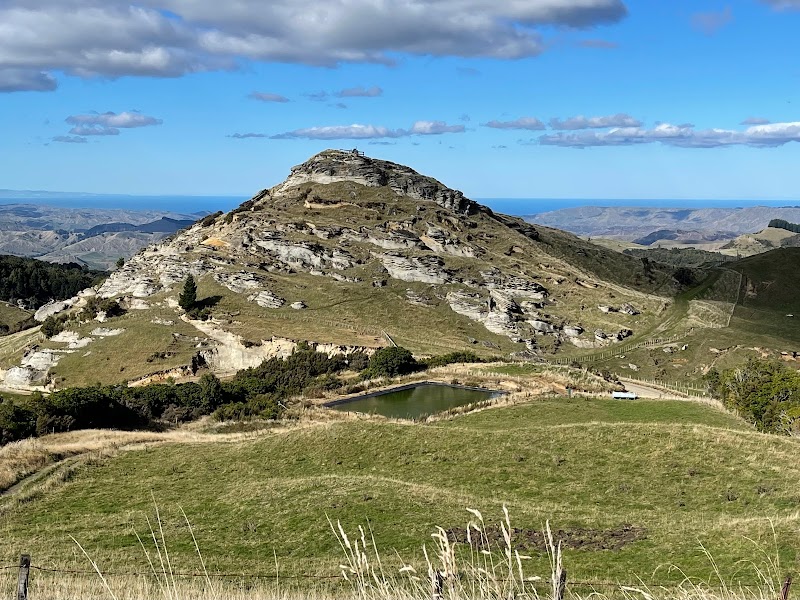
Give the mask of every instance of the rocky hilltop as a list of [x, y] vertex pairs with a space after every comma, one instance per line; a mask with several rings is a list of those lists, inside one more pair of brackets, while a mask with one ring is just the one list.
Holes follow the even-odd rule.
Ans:
[[[347, 151], [327, 150], [293, 168], [286, 181], [260, 192], [232, 212], [208, 216], [168, 241], [146, 247], [98, 288], [40, 315], [79, 310], [93, 295], [116, 300], [128, 312], [103, 328], [114, 331], [114, 336], [97, 334], [97, 323], [68, 323], [69, 331], [27, 352], [21, 364], [8, 372], [6, 382], [67, 385], [92, 376], [104, 381], [185, 374], [203, 364], [222, 372], [255, 365], [265, 358], [290, 352], [299, 339], [311, 342], [333, 353], [397, 343], [423, 355], [467, 349], [486, 355], [511, 354], [526, 358], [611, 345], [654, 326], [675, 284], [671, 273], [651, 264], [597, 247], [572, 235], [492, 212], [459, 192], [408, 167]], [[176, 306], [181, 285], [189, 273], [198, 279], [202, 309], [191, 318]], [[110, 371], [90, 367], [114, 364]]]

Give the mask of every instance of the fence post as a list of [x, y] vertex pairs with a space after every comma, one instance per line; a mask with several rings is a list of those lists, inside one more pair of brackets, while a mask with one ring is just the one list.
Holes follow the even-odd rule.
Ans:
[[28, 596], [28, 584], [31, 560], [30, 555], [26, 554], [21, 554], [18, 579], [17, 600], [27, 600]]
[[557, 598], [553, 600], [563, 600], [564, 598], [566, 588], [567, 574], [566, 570], [561, 569], [557, 588]]
[[443, 596], [443, 576], [440, 570], [431, 571], [432, 600], [442, 600]]
[[789, 592], [792, 582], [792, 576], [788, 575], [782, 587], [779, 600], [788, 600]]

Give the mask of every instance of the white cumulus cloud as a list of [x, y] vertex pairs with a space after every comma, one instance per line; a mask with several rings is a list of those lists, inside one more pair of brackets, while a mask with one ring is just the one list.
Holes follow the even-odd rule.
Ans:
[[67, 117], [66, 122], [72, 125], [78, 125], [121, 128], [134, 128], [158, 125], [162, 124], [162, 120], [136, 112], [130, 111], [118, 113], [111, 112], [101, 113], [94, 113], [79, 115], [74, 115]]
[[551, 119], [549, 123], [552, 129], [561, 130], [576, 130], [602, 128], [617, 127], [638, 127], [642, 125], [640, 121], [629, 115], [622, 113], [607, 116], [587, 117], [581, 115], [568, 118], [563, 120], [556, 118]]
[[402, 0], [388, 2], [368, 0], [331, 1], [325, 0], [239, 0], [224, 2], [205, 0], [119, 0], [1, 0], [0, 5], [0, 83], [13, 72], [22, 85], [0, 85], [0, 92], [24, 89], [53, 89], [52, 74], [55, 70], [79, 77], [113, 77], [132, 76], [173, 77], [199, 71], [237, 68], [242, 60], [331, 66], [347, 62], [393, 63], [397, 54], [512, 59], [534, 56], [547, 49], [540, 32], [542, 27], [586, 28], [621, 21], [628, 12], [623, 0]]
[[655, 143], [688, 148], [714, 148], [728, 146], [777, 147], [793, 142], [800, 142], [800, 122], [788, 122], [751, 126], [741, 131], [717, 128], [700, 130], [688, 125], [675, 125], [663, 123], [652, 128], [632, 127], [615, 128], [602, 132], [557, 133], [540, 136], [537, 140], [539, 144], [565, 147], [582, 148], [602, 146], [625, 146]]
[[[367, 124], [360, 124], [312, 127], [299, 129], [271, 136], [274, 139], [314, 139], [323, 140], [346, 139], [373, 139], [396, 138], [423, 135], [439, 135], [449, 133], [462, 133], [466, 128], [462, 125], [450, 125], [442, 121], [416, 121], [409, 129], [395, 129]], [[233, 137], [238, 137], [235, 133]]]
[[539, 119], [531, 117], [522, 117], [511, 121], [504, 121], [492, 120], [484, 124], [486, 127], [498, 129], [511, 129], [534, 130], [542, 130], [546, 129], [545, 124]]

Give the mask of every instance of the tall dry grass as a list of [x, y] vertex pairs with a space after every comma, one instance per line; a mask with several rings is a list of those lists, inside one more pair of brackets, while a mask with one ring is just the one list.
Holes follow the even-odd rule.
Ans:
[[[780, 598], [782, 575], [776, 546], [773, 552], [754, 546], [761, 559], [740, 565], [759, 584], [745, 588], [731, 584], [717, 568], [713, 557], [703, 548], [716, 574], [716, 581], [699, 583], [673, 567], [684, 579], [671, 587], [650, 587], [643, 582], [618, 584], [595, 589], [583, 585], [572, 589], [566, 575], [560, 541], [555, 540], [548, 522], [543, 531], [550, 572], [529, 573], [525, 566], [531, 557], [519, 553], [514, 546], [513, 531], [508, 511], [503, 506], [504, 518], [499, 524], [503, 540], [494, 542], [479, 510], [467, 509], [471, 516], [466, 529], [466, 543], [454, 543], [443, 528], [438, 527], [422, 550], [424, 560], [416, 567], [397, 557], [388, 562], [382, 556], [369, 525], [358, 527], [357, 533], [350, 535], [340, 523], [327, 520], [342, 552], [340, 577], [321, 583], [319, 579], [282, 581], [277, 556], [273, 566], [275, 577], [221, 576], [209, 570], [189, 519], [182, 513], [199, 561], [197, 572], [190, 577], [174, 571], [159, 509], [154, 499], [154, 517], [147, 519], [148, 531], [136, 537], [149, 566], [149, 573], [131, 574], [105, 573], [78, 540], [73, 540], [86, 559], [86, 570], [81, 572], [33, 571], [29, 589], [30, 600], [295, 600], [773, 600]], [[0, 570], [0, 596], [11, 597], [15, 587], [17, 573], [13, 570]]]

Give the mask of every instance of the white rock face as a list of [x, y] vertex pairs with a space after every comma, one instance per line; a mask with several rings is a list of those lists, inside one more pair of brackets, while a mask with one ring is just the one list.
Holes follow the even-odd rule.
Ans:
[[479, 294], [472, 294], [456, 291], [448, 293], [446, 298], [453, 311], [483, 324], [486, 329], [496, 334], [507, 336], [515, 340], [520, 339], [520, 333], [513, 314], [508, 309], [502, 310], [494, 300], [492, 311], [488, 310], [487, 302], [483, 300]]
[[7, 387], [26, 387], [44, 383], [46, 376], [46, 372], [36, 370], [29, 367], [19, 367], [15, 366], [10, 368], [5, 375], [4, 382]]
[[545, 321], [537, 320], [529, 320], [528, 322], [534, 330], [540, 333], [544, 333], [549, 334], [556, 333], [557, 329], [554, 325]]
[[217, 272], [213, 274], [215, 280], [235, 293], [242, 294], [263, 288], [263, 278], [259, 278], [254, 273], [243, 271], [235, 273], [221, 272]]
[[267, 308], [271, 308], [275, 309], [280, 308], [285, 304], [285, 300], [277, 296], [273, 293], [267, 290], [264, 290], [248, 297], [248, 300], [253, 301], [260, 306]]
[[62, 331], [56, 335], [51, 338], [51, 342], [64, 343], [71, 343], [76, 341], [81, 337], [77, 332], [67, 331]]
[[379, 258], [391, 277], [404, 281], [437, 284], [447, 283], [450, 279], [446, 271], [442, 268], [443, 262], [437, 257], [406, 257], [395, 254], [377, 254]]
[[155, 294], [163, 288], [170, 288], [175, 284], [184, 280], [189, 274], [198, 277], [211, 270], [211, 265], [200, 259], [188, 262], [176, 247], [164, 244], [151, 247], [132, 258], [123, 268], [112, 273], [96, 292], [102, 299], [124, 295], [136, 298], [146, 298]]
[[21, 366], [30, 368], [39, 371], [47, 372], [52, 367], [56, 365], [62, 357], [64, 353], [69, 353], [65, 350], [60, 351], [50, 350], [42, 350], [29, 353], [21, 360]]
[[44, 322], [48, 317], [53, 316], [62, 312], [73, 306], [77, 300], [77, 298], [56, 302], [51, 302], [39, 308], [34, 315], [34, 319], [38, 322]]
[[463, 257], [474, 258], [476, 255], [475, 249], [452, 239], [446, 230], [435, 226], [429, 225], [427, 230], [427, 234], [419, 238], [431, 251]]
[[128, 295], [138, 298], [145, 298], [154, 294], [160, 289], [150, 277], [145, 277], [130, 268], [114, 272], [98, 289], [97, 294], [103, 298], [109, 298], [122, 295]]
[[264, 250], [272, 257], [290, 267], [306, 270], [330, 268], [338, 270], [345, 270], [355, 265], [353, 258], [347, 253], [337, 249], [329, 249], [303, 242], [296, 243], [274, 238], [256, 240], [255, 244]]
[[406, 166], [371, 158], [345, 151], [331, 150], [319, 154], [302, 164], [292, 168], [291, 174], [285, 182], [273, 190], [277, 194], [284, 193], [297, 186], [310, 183], [320, 183], [324, 184], [344, 181], [356, 183], [370, 187], [386, 186], [393, 190], [396, 194], [419, 200], [428, 200], [434, 202], [447, 209], [460, 214], [469, 214], [477, 211], [477, 204], [465, 198], [460, 191], [450, 189], [434, 179], [423, 176]]
[[594, 340], [586, 339], [575, 337], [568, 337], [567, 339], [570, 343], [579, 348], [584, 349], [591, 349], [603, 347], [606, 344], [603, 342]]
[[482, 287], [492, 290], [497, 290], [507, 295], [530, 300], [544, 300], [548, 295], [548, 290], [534, 280], [520, 276], [504, 274], [497, 268], [481, 271], [483, 282]]
[[302, 301], [298, 301], [293, 303], [289, 306], [293, 309], [298, 310], [302, 310], [307, 308], [307, 305]]
[[127, 302], [127, 306], [129, 310], [146, 310], [150, 308], [150, 304], [146, 301], [140, 298], [132, 298]]
[[96, 328], [90, 332], [92, 336], [101, 337], [111, 337], [119, 335], [123, 333], [125, 329]]
[[485, 300], [484, 302], [479, 294], [471, 294], [460, 291], [452, 291], [447, 294], [446, 299], [452, 310], [475, 321], [482, 321], [485, 315], [488, 311]]

